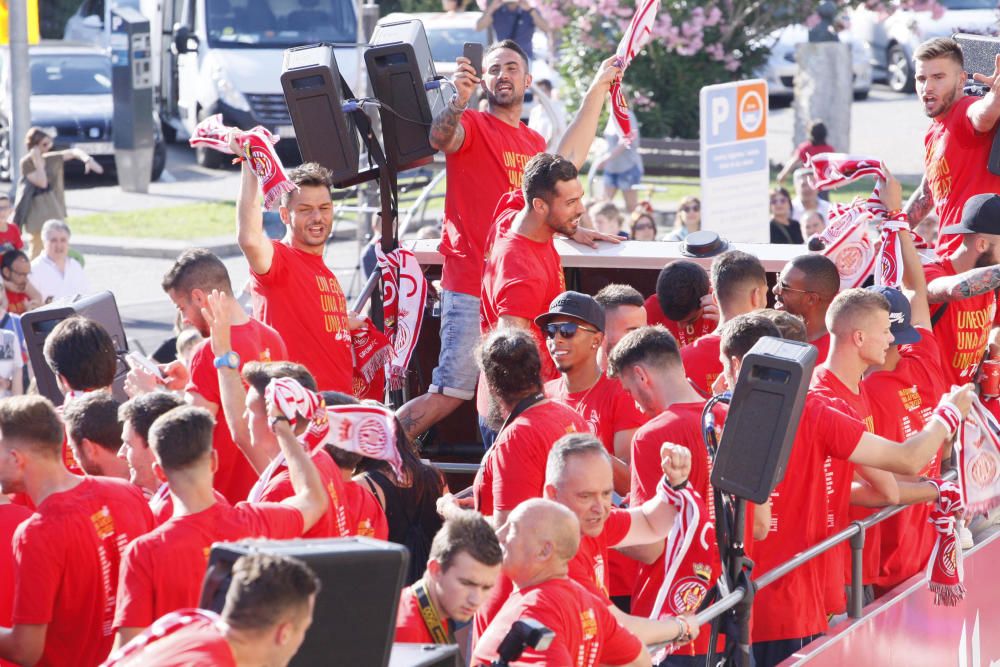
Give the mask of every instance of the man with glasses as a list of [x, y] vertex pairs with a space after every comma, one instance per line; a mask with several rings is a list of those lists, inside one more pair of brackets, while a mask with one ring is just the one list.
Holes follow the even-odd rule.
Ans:
[[0, 260], [0, 273], [3, 277], [8, 303], [8, 311], [19, 315], [38, 307], [42, 304], [41, 296], [29, 281], [31, 270], [31, 265], [26, 254], [19, 250], [11, 250], [3, 254]]
[[775, 297], [775, 309], [786, 311], [801, 318], [806, 323], [807, 341], [816, 347], [818, 351], [817, 365], [827, 360], [830, 346], [830, 336], [826, 322], [827, 310], [840, 288], [840, 277], [834, 262], [827, 257], [816, 253], [809, 253], [792, 258], [783, 268], [772, 291]]

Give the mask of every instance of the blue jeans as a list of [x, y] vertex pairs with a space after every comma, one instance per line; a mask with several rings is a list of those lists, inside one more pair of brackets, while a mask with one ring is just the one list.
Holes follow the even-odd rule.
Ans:
[[474, 397], [479, 374], [478, 367], [474, 358], [474, 351], [480, 341], [480, 299], [463, 293], [442, 290], [441, 301], [440, 348], [438, 365], [433, 371], [428, 393], [437, 393], [468, 401]]
[[630, 190], [639, 184], [644, 173], [640, 167], [636, 166], [623, 172], [613, 173], [604, 173], [604, 183], [606, 188], [613, 188], [624, 191]]

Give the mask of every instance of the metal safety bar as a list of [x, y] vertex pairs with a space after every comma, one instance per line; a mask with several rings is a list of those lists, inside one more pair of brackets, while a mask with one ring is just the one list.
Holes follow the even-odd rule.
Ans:
[[[849, 618], [860, 618], [862, 614], [862, 573], [864, 534], [867, 529], [906, 509], [913, 505], [897, 505], [884, 508], [863, 519], [853, 521], [850, 526], [800, 553], [754, 580], [758, 590], [767, 586], [809, 561], [843, 542], [851, 540], [852, 552], [852, 569], [851, 594], [848, 609]], [[733, 608], [742, 601], [746, 594], [744, 587], [739, 587], [696, 615], [699, 624], [707, 623]], [[957, 470], [953, 469], [941, 476], [945, 480], [954, 480], [957, 476]]]

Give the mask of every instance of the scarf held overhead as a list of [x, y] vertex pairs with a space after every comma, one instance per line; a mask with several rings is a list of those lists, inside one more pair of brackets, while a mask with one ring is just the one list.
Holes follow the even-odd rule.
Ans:
[[[660, 5], [659, 0], [641, 0], [637, 4], [635, 13], [616, 50], [617, 64], [621, 67], [623, 74], [635, 56], [652, 39], [652, 31]], [[632, 130], [628, 112], [628, 105], [621, 87], [621, 76], [611, 84], [610, 94], [612, 103], [612, 112], [619, 134], [627, 145], [631, 142]]]

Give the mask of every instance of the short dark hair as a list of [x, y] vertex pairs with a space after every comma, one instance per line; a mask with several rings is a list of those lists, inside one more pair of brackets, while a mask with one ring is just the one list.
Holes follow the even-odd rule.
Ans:
[[199, 461], [209, 453], [212, 449], [215, 420], [205, 408], [185, 405], [170, 410], [156, 419], [150, 428], [148, 440], [161, 466], [166, 470], [182, 470]]
[[[319, 186], [324, 187], [329, 191], [333, 186], [333, 176], [330, 170], [315, 162], [307, 162], [287, 171], [289, 181], [298, 188]], [[297, 190], [282, 193], [280, 201], [281, 206], [287, 207], [292, 193]]]
[[307, 565], [300, 560], [280, 555], [261, 553], [252, 553], [240, 557], [233, 565], [231, 579], [221, 617], [229, 625], [243, 631], [261, 631], [271, 628], [287, 619], [288, 614], [308, 606], [309, 598], [318, 593], [321, 587], [321, 582]]
[[184, 405], [184, 401], [176, 394], [164, 391], [156, 391], [136, 396], [119, 407], [118, 418], [123, 425], [129, 422], [136, 434], [148, 443], [149, 429], [158, 417], [173, 409]]
[[757, 342], [761, 338], [766, 336], [781, 337], [780, 331], [775, 323], [765, 316], [757, 313], [749, 313], [735, 317], [724, 325], [721, 333], [720, 350], [727, 358], [734, 357], [742, 360], [745, 355]]
[[508, 49], [516, 52], [524, 62], [526, 73], [530, 73], [530, 60], [525, 50], [515, 41], [511, 39], [505, 39], [492, 43], [487, 49], [484, 54], [484, 59], [490, 54], [495, 51], [503, 49]]
[[64, 434], [63, 424], [54, 406], [48, 399], [38, 395], [23, 395], [0, 399], [0, 439], [5, 441], [18, 440], [28, 446], [32, 451], [51, 457], [62, 457]]
[[442, 571], [448, 571], [458, 554], [464, 552], [476, 561], [487, 566], [496, 566], [502, 562], [502, 552], [494, 529], [479, 512], [467, 510], [446, 512], [444, 522], [434, 537], [430, 549], [429, 558], [435, 560], [440, 564]]
[[801, 271], [805, 274], [808, 286], [827, 301], [832, 300], [840, 290], [841, 284], [841, 278], [836, 265], [829, 257], [818, 253], [808, 253], [794, 257], [789, 261], [789, 265]]
[[546, 463], [545, 474], [546, 483], [555, 484], [557, 480], [562, 480], [567, 461], [575, 456], [592, 455], [600, 456], [611, 465], [611, 459], [603, 443], [590, 433], [569, 433], [559, 438], [553, 445], [549, 452]]
[[949, 37], [938, 37], [926, 41], [919, 45], [915, 51], [913, 57], [915, 61], [926, 61], [941, 58], [948, 58], [955, 62], [964, 69], [964, 55], [960, 46], [955, 40]]
[[606, 310], [628, 305], [642, 308], [646, 302], [640, 292], [630, 285], [624, 284], [612, 283], [602, 288], [593, 298]]
[[807, 343], [807, 339], [808, 333], [803, 319], [799, 316], [783, 310], [778, 310], [770, 308], [759, 310], [757, 313], [771, 320], [779, 330], [780, 334], [783, 339]]
[[[326, 451], [332, 458], [339, 468], [354, 471], [364, 457], [360, 454], [348, 451], [332, 444], [326, 444], [324, 447]], [[319, 393], [323, 398], [327, 406], [350, 405], [355, 405], [359, 403], [358, 399], [353, 396], [341, 392], [333, 391], [323, 391]]]
[[27, 255], [23, 251], [16, 249], [11, 249], [4, 252], [0, 258], [0, 271], [5, 270], [12, 270], [12, 265], [19, 259], [23, 259], [30, 264], [30, 260]]
[[550, 204], [558, 183], [576, 179], [578, 175], [578, 170], [572, 162], [558, 155], [547, 153], [539, 153], [529, 160], [524, 168], [523, 183], [523, 190], [526, 203], [530, 207], [534, 198], [540, 198]]
[[69, 436], [74, 443], [81, 443], [85, 438], [113, 453], [117, 453], [122, 444], [122, 430], [119, 418], [119, 403], [106, 391], [95, 391], [67, 401], [62, 408], [62, 416], [68, 428]]
[[172, 291], [189, 296], [194, 289], [200, 289], [208, 294], [215, 288], [226, 294], [233, 295], [233, 290], [229, 274], [222, 260], [209, 250], [202, 248], [192, 248], [183, 251], [162, 279], [161, 286], [164, 292]]
[[810, 142], [814, 145], [821, 145], [826, 143], [827, 137], [827, 128], [823, 122], [818, 120], [810, 123], [808, 127], [808, 133], [810, 138]]
[[701, 307], [701, 299], [711, 291], [708, 273], [700, 264], [687, 260], [676, 260], [664, 266], [659, 273], [656, 285], [656, 293], [658, 302], [662, 311], [667, 318], [675, 322], [684, 320]]
[[619, 342], [611, 352], [608, 361], [608, 374], [613, 377], [618, 376], [627, 369], [639, 364], [647, 364], [658, 367], [680, 364], [681, 360], [677, 342], [673, 335], [663, 327], [658, 325], [644, 327], [628, 332]]
[[477, 350], [477, 362], [484, 373], [487, 384], [491, 392], [505, 402], [512, 403], [529, 394], [537, 392], [542, 388], [541, 369], [541, 361], [536, 341], [529, 332], [519, 329], [498, 329], [488, 334]]
[[765, 269], [757, 257], [749, 253], [737, 250], [731, 250], [717, 256], [713, 261], [711, 267], [711, 284], [717, 299], [721, 302], [727, 302], [736, 297], [739, 290], [748, 288], [752, 282], [754, 287], [761, 284], [766, 285], [767, 280]]
[[117, 360], [114, 342], [105, 328], [99, 322], [76, 315], [67, 318], [55, 326], [44, 342], [43, 353], [48, 365], [53, 372], [64, 377], [73, 390], [84, 391], [108, 387], [112, 384], [117, 367]]
[[264, 362], [253, 361], [245, 364], [241, 372], [243, 379], [263, 397], [267, 387], [272, 379], [287, 378], [294, 379], [305, 388], [311, 391], [317, 391], [316, 381], [306, 367], [300, 364], [288, 361]]

